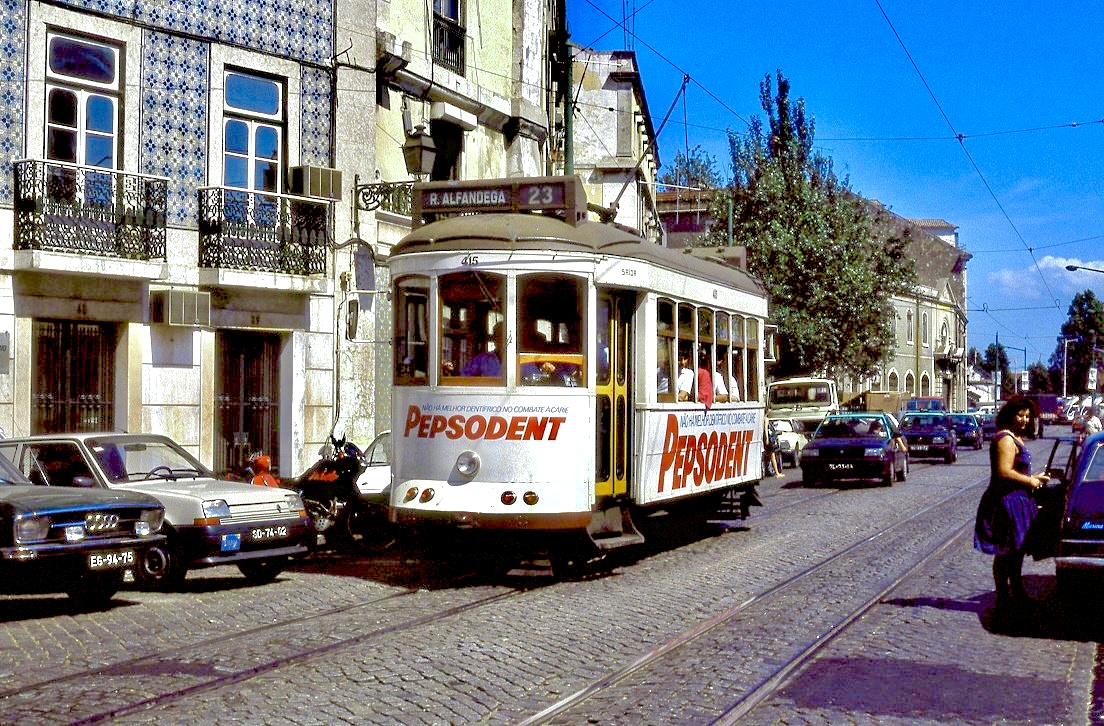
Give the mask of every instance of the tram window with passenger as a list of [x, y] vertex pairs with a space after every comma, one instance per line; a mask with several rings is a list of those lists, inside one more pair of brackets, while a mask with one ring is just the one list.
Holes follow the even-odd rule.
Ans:
[[[518, 360], [518, 384], [525, 386], [584, 386], [586, 372], [582, 332], [585, 328], [582, 311], [586, 296], [584, 279], [572, 276], [540, 273], [519, 276], [517, 282], [519, 347]], [[598, 366], [602, 365], [602, 353], [600, 345]]]
[[662, 402], [675, 402], [674, 382], [677, 378], [673, 366], [675, 360], [675, 334], [674, 315], [675, 305], [673, 301], [666, 299], [659, 299], [657, 305], [657, 401]]
[[461, 271], [440, 276], [438, 283], [440, 318], [440, 381], [442, 385], [505, 385], [505, 299], [506, 281], [504, 276], [480, 271]]

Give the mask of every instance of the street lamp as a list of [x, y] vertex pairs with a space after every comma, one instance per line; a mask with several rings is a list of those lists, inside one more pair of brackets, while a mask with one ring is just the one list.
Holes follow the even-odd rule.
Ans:
[[1065, 269], [1072, 272], [1073, 271], [1082, 270], [1100, 273], [1104, 275], [1104, 270], [1099, 269], [1085, 266], [1069, 264], [1071, 265], [1065, 265]]

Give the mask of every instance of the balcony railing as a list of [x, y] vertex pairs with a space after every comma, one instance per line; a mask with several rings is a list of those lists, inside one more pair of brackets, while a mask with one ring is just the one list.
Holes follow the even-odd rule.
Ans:
[[368, 211], [380, 210], [400, 215], [410, 216], [412, 211], [412, 204], [413, 182], [378, 182], [359, 185], [355, 187], [356, 201], [359, 208]]
[[165, 259], [166, 213], [168, 182], [166, 178], [43, 160], [19, 160], [14, 163], [15, 249], [78, 253], [138, 260]]
[[465, 28], [453, 20], [439, 15], [434, 15], [433, 22], [433, 61], [461, 75], [465, 74]]
[[325, 272], [327, 248], [332, 239], [329, 202], [302, 197], [222, 187], [204, 187], [199, 189], [200, 267], [272, 272], [300, 275], [313, 275]]

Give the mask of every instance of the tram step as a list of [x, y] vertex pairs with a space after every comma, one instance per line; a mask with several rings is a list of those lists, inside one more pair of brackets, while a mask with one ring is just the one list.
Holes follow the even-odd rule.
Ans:
[[645, 537], [636, 531], [608, 537], [599, 537], [593, 538], [594, 545], [602, 550], [610, 550], [626, 546], [642, 544], [645, 542]]

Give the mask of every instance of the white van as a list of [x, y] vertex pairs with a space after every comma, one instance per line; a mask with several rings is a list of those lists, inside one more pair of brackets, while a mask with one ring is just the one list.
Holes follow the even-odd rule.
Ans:
[[766, 416], [768, 420], [781, 419], [789, 419], [800, 423], [807, 433], [811, 433], [828, 414], [840, 412], [836, 382], [828, 378], [808, 377], [795, 377], [776, 381], [768, 385], [767, 390]]

